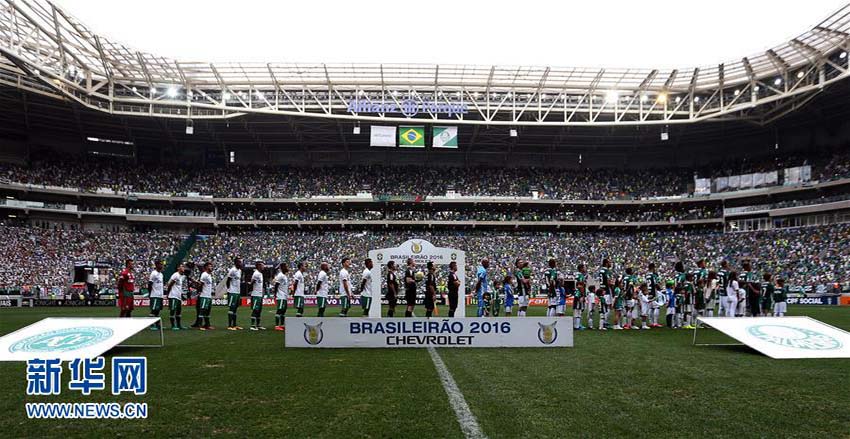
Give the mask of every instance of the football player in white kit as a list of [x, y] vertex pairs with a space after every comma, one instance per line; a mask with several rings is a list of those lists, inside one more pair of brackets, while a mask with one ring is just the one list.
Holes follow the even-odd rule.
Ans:
[[250, 330], [254, 331], [265, 330], [265, 327], [260, 326], [260, 322], [262, 310], [262, 304], [264, 293], [264, 277], [262, 271], [265, 269], [264, 262], [260, 260], [255, 260], [255, 269], [252, 275], [251, 282], [251, 307], [252, 311], [251, 318], [251, 325]]
[[177, 266], [177, 270], [172, 275], [166, 287], [168, 292], [170, 320], [171, 324], [171, 328], [173, 331], [188, 329], [181, 326], [182, 308], [183, 285], [185, 280], [183, 273], [185, 268], [182, 262]]
[[740, 292], [739, 284], [737, 280], [737, 273], [733, 271], [729, 274], [729, 280], [726, 289], [726, 294], [723, 298], [725, 304], [724, 307], [726, 317], [737, 317], [739, 290]]
[[365, 267], [361, 275], [361, 283], [358, 291], [360, 295], [360, 301], [363, 312], [362, 317], [368, 317], [372, 301], [372, 295], [373, 291], [372, 278], [373, 261], [368, 257], [364, 262]]
[[642, 324], [640, 328], [641, 330], [651, 329], [648, 325], [650, 310], [650, 295], [648, 286], [645, 282], [640, 284], [638, 294], [638, 305], [640, 312], [640, 316]]
[[346, 257], [342, 259], [342, 264], [343, 268], [341, 268], [338, 274], [338, 281], [339, 283], [338, 292], [340, 303], [340, 310], [339, 317], [347, 317], [348, 310], [350, 309], [352, 298], [352, 288], [350, 284], [350, 276], [349, 272], [350, 264], [350, 258]]
[[318, 311], [317, 317], [324, 317], [325, 308], [327, 304], [329, 285], [329, 278], [327, 273], [329, 269], [329, 265], [324, 261], [320, 266], [320, 271], [317, 278], [316, 291]]
[[287, 275], [289, 267], [287, 263], [284, 262], [279, 264], [279, 270], [272, 282], [274, 282], [272, 290], [275, 294], [277, 304], [276, 309], [274, 330], [281, 331], [285, 331], [285, 317], [289, 296], [289, 279]]
[[198, 308], [199, 312], [199, 330], [205, 331], [215, 329], [210, 323], [210, 316], [212, 299], [213, 281], [211, 274], [212, 270], [212, 262], [205, 262], [202, 267], [202, 273], [200, 277], [201, 291], [198, 300], [199, 304]]
[[296, 311], [296, 317], [302, 317], [304, 312], [305, 290], [305, 275], [307, 268], [306, 262], [302, 261], [298, 263], [298, 269], [293, 276], [294, 304]]
[[596, 294], [596, 287], [593, 285], [587, 287], [587, 293], [585, 297], [585, 308], [587, 315], [586, 320], [588, 329], [594, 329], [593, 324], [593, 314], [594, 310], [598, 308], [596, 304], [597, 297]]
[[778, 277], [776, 281], [777, 285], [773, 293], [773, 303], [774, 301], [773, 314], [776, 317], [784, 317], [787, 310], [787, 299], [789, 290], [785, 283], [784, 279]]
[[228, 271], [226, 279], [226, 283], [228, 302], [228, 330], [240, 330], [244, 328], [237, 326], [237, 310], [241, 303], [241, 282], [243, 263], [241, 258], [237, 257], [234, 260], [234, 265]]
[[650, 327], [662, 327], [663, 325], [659, 323], [660, 309], [666, 305], [667, 301], [667, 297], [665, 293], [661, 288], [661, 284], [659, 281], [656, 285], [656, 289], [654, 299], [651, 304], [651, 322]]
[[[150, 317], [160, 317], [160, 313], [163, 307], [163, 292], [164, 282], [162, 270], [163, 270], [163, 262], [160, 260], [155, 261], [155, 269], [150, 273], [148, 285], [149, 297]], [[157, 321], [150, 329], [155, 331], [160, 329], [161, 321]]]

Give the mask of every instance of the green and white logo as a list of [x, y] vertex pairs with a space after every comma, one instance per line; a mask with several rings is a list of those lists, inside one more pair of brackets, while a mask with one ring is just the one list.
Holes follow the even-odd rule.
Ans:
[[822, 333], [808, 329], [783, 325], [755, 325], [747, 328], [749, 334], [761, 340], [778, 345], [786, 347], [810, 350], [830, 350], [842, 348], [842, 343], [838, 340], [832, 337]]
[[435, 126], [433, 129], [433, 148], [458, 148], [458, 134], [457, 127], [449, 127]]
[[39, 352], [52, 353], [72, 351], [88, 347], [108, 339], [113, 335], [113, 331], [109, 328], [103, 327], [74, 327], [55, 330], [28, 337], [13, 344], [9, 349], [10, 352]]

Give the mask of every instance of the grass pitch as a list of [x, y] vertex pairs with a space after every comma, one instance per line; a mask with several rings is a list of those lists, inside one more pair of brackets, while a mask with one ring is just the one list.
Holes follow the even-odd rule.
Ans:
[[[850, 362], [846, 360], [773, 360], [745, 347], [692, 347], [692, 331], [662, 329], [646, 331], [577, 332], [573, 349], [438, 349], [483, 431], [488, 437], [791, 437], [850, 437]], [[167, 332], [165, 349], [118, 348], [108, 355], [146, 355], [149, 361], [147, 396], [112, 396], [108, 390], [86, 397], [66, 389], [69, 374], [65, 368], [62, 395], [49, 397], [26, 397], [25, 363], [0, 363], [0, 429], [5, 437], [63, 436], [68, 437], [140, 436], [199, 437], [211, 436], [358, 437], [464, 437], [432, 361], [425, 349], [349, 349], [285, 350], [281, 332], [191, 331]], [[27, 420], [24, 411], [24, 402], [148, 402], [148, 420]], [[0, 335], [50, 316], [116, 316], [116, 308], [25, 308], [0, 310]], [[790, 315], [807, 315], [844, 329], [850, 329], [850, 313], [846, 307], [791, 307]], [[222, 329], [226, 321], [225, 308], [213, 308], [213, 324]], [[262, 318], [267, 326], [274, 324], [273, 309], [267, 307]], [[186, 325], [194, 319], [194, 309], [185, 309]], [[240, 307], [240, 322], [247, 325], [248, 311]], [[531, 308], [532, 315], [545, 312], [542, 308]]]

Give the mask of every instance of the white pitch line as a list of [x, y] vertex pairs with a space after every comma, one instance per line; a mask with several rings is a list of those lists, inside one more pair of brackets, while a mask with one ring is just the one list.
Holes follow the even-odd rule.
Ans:
[[448, 395], [449, 401], [455, 413], [460, 426], [466, 438], [475, 438], [486, 439], [486, 435], [482, 431], [475, 417], [471, 411], [464, 397], [442, 359], [434, 347], [428, 347], [427, 349], [440, 377], [443, 387]]

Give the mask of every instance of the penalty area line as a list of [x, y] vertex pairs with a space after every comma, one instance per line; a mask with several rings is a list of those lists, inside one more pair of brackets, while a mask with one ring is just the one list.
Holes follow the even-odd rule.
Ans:
[[478, 438], [485, 439], [486, 437], [482, 431], [475, 417], [471, 411], [464, 397], [442, 359], [434, 347], [428, 347], [427, 349], [440, 377], [443, 387], [446, 392], [459, 424], [466, 438]]

